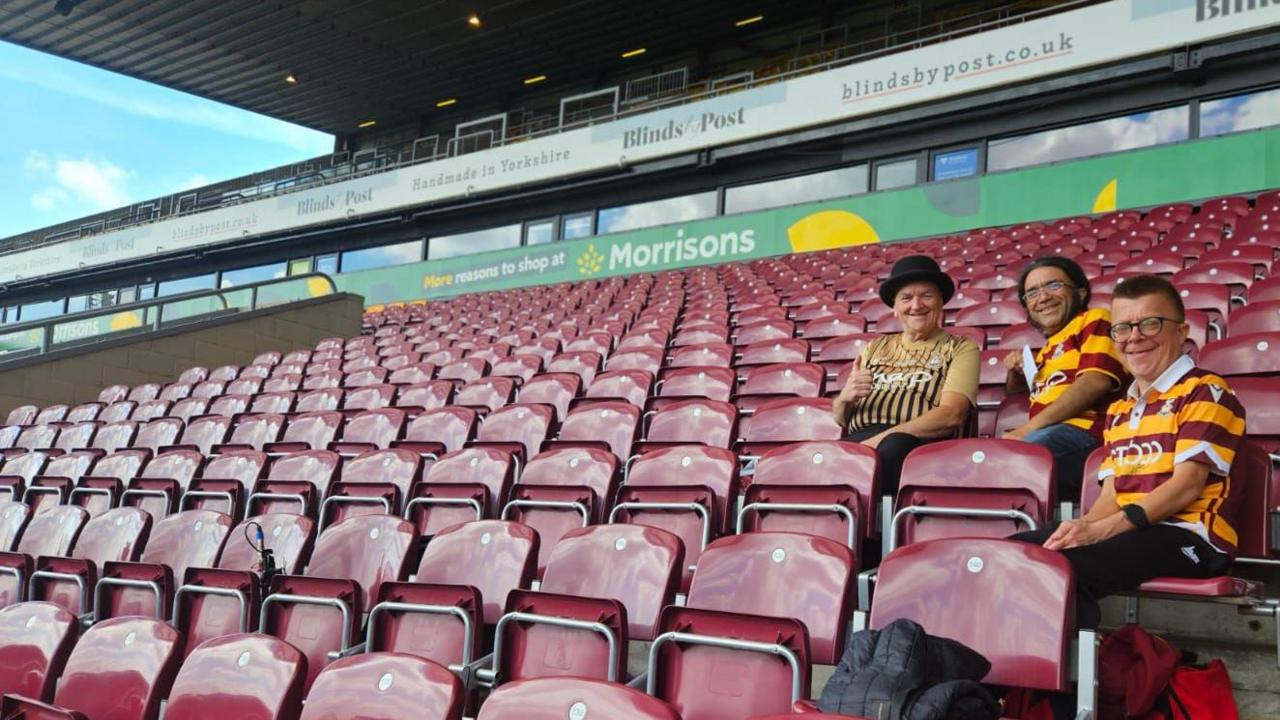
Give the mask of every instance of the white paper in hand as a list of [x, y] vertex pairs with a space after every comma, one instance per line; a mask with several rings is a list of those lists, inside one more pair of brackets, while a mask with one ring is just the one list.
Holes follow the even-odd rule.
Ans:
[[1029, 345], [1024, 344], [1022, 347], [1022, 363], [1024, 376], [1029, 390], [1034, 392], [1035, 384], [1035, 380], [1038, 370], [1032, 351]]

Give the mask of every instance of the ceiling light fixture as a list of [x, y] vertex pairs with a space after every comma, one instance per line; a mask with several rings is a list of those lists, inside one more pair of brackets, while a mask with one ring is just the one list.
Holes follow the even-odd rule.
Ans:
[[477, 28], [481, 27], [481, 21], [478, 15], [473, 13], [467, 18], [467, 24], [473, 28]]
[[358, 123], [358, 128], [364, 129], [376, 125], [377, 121], [372, 119]]
[[538, 83], [546, 80], [548, 76], [544, 75], [538, 75], [530, 77], [524, 79], [523, 82], [526, 85], [530, 85]]
[[294, 85], [298, 83], [298, 79], [293, 73], [289, 72], [283, 78], [284, 82], [290, 85]]
[[647, 49], [642, 47], [626, 51], [621, 54], [621, 57], [625, 59], [638, 56], [643, 54], [647, 52]]
[[437, 102], [436, 105], [438, 108], [442, 108], [450, 106], [456, 104], [457, 100], [454, 98], [450, 98]]
[[756, 16], [750, 17], [739, 20], [735, 22], [735, 27], [741, 27], [760, 22], [764, 19], [764, 15], [758, 15]]

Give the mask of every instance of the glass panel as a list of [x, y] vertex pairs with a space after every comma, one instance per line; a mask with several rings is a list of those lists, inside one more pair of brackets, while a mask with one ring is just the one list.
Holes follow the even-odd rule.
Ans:
[[864, 164], [849, 167], [735, 187], [727, 188], [725, 198], [725, 213], [746, 212], [853, 195], [866, 192], [868, 188], [868, 167]]
[[1200, 103], [1200, 135], [1206, 137], [1231, 133], [1271, 126], [1280, 125], [1280, 88], [1204, 102]]
[[154, 284], [140, 285], [138, 291], [137, 300], [140, 301], [152, 299], [156, 296]]
[[63, 313], [63, 299], [58, 299], [37, 303], [25, 304], [21, 306], [19, 316], [19, 322], [27, 322], [49, 318]]
[[714, 216], [716, 212], [716, 192], [710, 191], [697, 194], [671, 198], [600, 210], [597, 235], [687, 221]]
[[283, 278], [286, 274], [286, 268], [285, 263], [281, 262], [233, 270], [223, 272], [219, 287], [226, 288], [277, 278]]
[[516, 246], [520, 245], [521, 229], [520, 224], [516, 224], [454, 235], [429, 238], [428, 244], [428, 259], [433, 260], [467, 255]]
[[160, 282], [158, 288], [158, 296], [162, 297], [182, 293], [211, 289], [215, 288], [216, 274], [209, 274]]
[[[301, 258], [301, 259], [290, 260], [288, 272], [290, 276], [308, 273], [311, 271], [312, 263], [312, 258]], [[336, 268], [336, 258], [334, 258], [334, 264]]]
[[987, 171], [992, 172], [1186, 140], [1189, 134], [1189, 106], [1183, 106], [1146, 112], [992, 141], [988, 150]]
[[342, 253], [340, 264], [342, 272], [349, 272], [410, 263], [422, 261], [422, 240], [416, 240], [398, 244], [352, 251]]
[[128, 287], [119, 289], [118, 300], [120, 304], [128, 304], [136, 301], [137, 295], [137, 291], [136, 287]]
[[978, 174], [978, 148], [965, 148], [961, 149], [935, 153], [933, 157], [933, 180], [937, 181], [974, 176]]
[[67, 313], [81, 312], [89, 309], [88, 295], [78, 295], [68, 298], [67, 305]]
[[549, 243], [554, 239], [554, 228], [555, 224], [553, 220], [549, 220], [526, 224], [525, 231], [525, 245], [533, 245]]
[[876, 190], [883, 190], [914, 185], [917, 179], [918, 158], [881, 163], [876, 166]]
[[593, 213], [585, 213], [581, 214], [563, 217], [562, 226], [561, 238], [567, 240], [591, 236], [593, 233]]
[[315, 261], [315, 271], [331, 275], [338, 273], [338, 256], [334, 254], [317, 257]]

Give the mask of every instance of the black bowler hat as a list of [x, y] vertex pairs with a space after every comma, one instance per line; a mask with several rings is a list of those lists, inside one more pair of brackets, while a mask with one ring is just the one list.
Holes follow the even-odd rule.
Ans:
[[950, 276], [943, 272], [932, 258], [924, 255], [911, 255], [898, 260], [892, 268], [889, 277], [879, 286], [879, 296], [886, 305], [892, 307], [898, 290], [904, 285], [914, 282], [923, 281], [935, 284], [940, 290], [944, 304], [950, 300], [954, 293], [954, 283]]

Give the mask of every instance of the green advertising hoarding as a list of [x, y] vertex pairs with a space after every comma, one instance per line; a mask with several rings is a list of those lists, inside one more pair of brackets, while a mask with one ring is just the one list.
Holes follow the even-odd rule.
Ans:
[[879, 242], [892, 242], [974, 229], [1263, 190], [1280, 186], [1280, 130], [1276, 128], [1169, 145], [1020, 170], [820, 202], [542, 245], [337, 275], [338, 290], [364, 295], [367, 304], [451, 297], [459, 294], [665, 270]]

